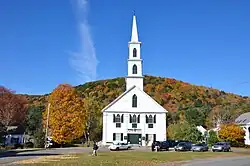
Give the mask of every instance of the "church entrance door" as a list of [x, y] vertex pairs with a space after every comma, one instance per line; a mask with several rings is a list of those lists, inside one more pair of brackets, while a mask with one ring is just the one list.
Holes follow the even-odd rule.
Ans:
[[141, 134], [128, 134], [128, 142], [130, 142], [130, 144], [139, 144], [140, 142], [139, 138], [140, 139], [141, 138]]

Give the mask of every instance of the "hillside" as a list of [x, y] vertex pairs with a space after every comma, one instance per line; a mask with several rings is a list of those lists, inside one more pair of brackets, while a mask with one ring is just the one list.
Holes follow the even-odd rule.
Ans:
[[[144, 91], [154, 98], [154, 99], [169, 111], [169, 117], [168, 123], [172, 123], [173, 121], [182, 120], [186, 110], [191, 109], [195, 109], [203, 113], [205, 120], [204, 125], [208, 127], [212, 127], [215, 125], [215, 121], [219, 118], [223, 121], [231, 121], [240, 114], [244, 112], [248, 112], [250, 105], [250, 98], [237, 95], [202, 86], [198, 86], [187, 83], [173, 79], [150, 76], [145, 76], [144, 83]], [[87, 83], [75, 87], [78, 92], [84, 97], [94, 97], [99, 104], [100, 108], [102, 108], [112, 101], [122, 93], [125, 89], [125, 78], [114, 78], [116, 79], [103, 80], [92, 82]], [[34, 96], [28, 96], [30, 104], [34, 104], [37, 105], [46, 103], [46, 99], [49, 95], [39, 96], [40, 95]]]

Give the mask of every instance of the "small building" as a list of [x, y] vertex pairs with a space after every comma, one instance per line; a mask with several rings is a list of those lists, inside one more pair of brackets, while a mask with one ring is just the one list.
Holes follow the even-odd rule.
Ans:
[[7, 135], [5, 137], [5, 145], [10, 146], [12, 146], [16, 144], [22, 144], [24, 143], [25, 135], [24, 137], [25, 131], [25, 129], [21, 126], [9, 126], [7, 129]]
[[242, 127], [244, 129], [245, 133], [245, 145], [250, 145], [250, 112], [246, 112], [248, 113], [241, 114], [238, 118], [235, 119], [235, 123]]
[[138, 146], [146, 146], [151, 145], [153, 141], [162, 141], [166, 140], [166, 115], [167, 111], [143, 90], [143, 77], [142, 68], [141, 47], [141, 43], [138, 39], [138, 34], [137, 29], [136, 18], [134, 15], [133, 17], [132, 31], [131, 40], [128, 44], [129, 49], [128, 64], [128, 74], [126, 78], [126, 91], [117, 98], [112, 102], [105, 107], [102, 111], [103, 115], [103, 128], [102, 145], [108, 145], [114, 142], [126, 142]]
[[197, 128], [196, 126], [197, 130], [201, 132], [204, 137], [207, 131], [203, 126], [197, 126]]

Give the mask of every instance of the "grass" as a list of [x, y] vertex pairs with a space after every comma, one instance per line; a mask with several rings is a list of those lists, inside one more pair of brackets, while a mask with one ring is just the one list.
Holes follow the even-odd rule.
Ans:
[[227, 157], [247, 155], [248, 154], [222, 152], [218, 153], [210, 152], [165, 152], [144, 152], [129, 151], [125, 152], [106, 152], [98, 153], [98, 156], [92, 156], [88, 153], [79, 154], [73, 155], [68, 155], [48, 156], [30, 160], [24, 160], [17, 163], [22, 165], [49, 166], [62, 166], [60, 165], [67, 166], [77, 165], [90, 166], [147, 166], [151, 166], [156, 165], [162, 163], [170, 163], [177, 162], [177, 165], [181, 161], [185, 161], [195, 159], [209, 158], [220, 157]]

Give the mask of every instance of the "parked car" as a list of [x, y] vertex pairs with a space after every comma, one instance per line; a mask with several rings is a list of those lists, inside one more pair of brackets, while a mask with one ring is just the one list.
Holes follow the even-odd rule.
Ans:
[[167, 141], [169, 144], [169, 148], [173, 148], [178, 145], [178, 143], [181, 141], [173, 140], [167, 140]]
[[155, 141], [155, 146], [157, 147], [157, 151], [166, 150], [168, 151], [169, 149], [169, 142], [167, 141]]
[[196, 151], [201, 152], [208, 151], [209, 148], [208, 148], [207, 144], [203, 143], [199, 143], [194, 145], [193, 145], [191, 150], [194, 152]]
[[127, 150], [131, 148], [131, 146], [126, 143], [116, 142], [113, 143], [113, 144], [109, 146], [109, 148], [111, 151], [116, 150]]
[[190, 151], [192, 147], [192, 143], [190, 142], [181, 142], [179, 143], [178, 143], [177, 147], [176, 145], [174, 149], [176, 150], [174, 151]]
[[229, 143], [227, 142], [219, 142], [215, 143], [212, 147], [212, 150], [213, 152], [218, 151], [229, 152], [231, 149], [231, 147]]

